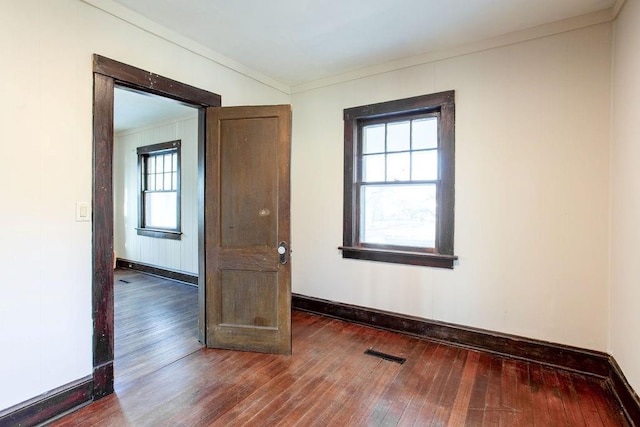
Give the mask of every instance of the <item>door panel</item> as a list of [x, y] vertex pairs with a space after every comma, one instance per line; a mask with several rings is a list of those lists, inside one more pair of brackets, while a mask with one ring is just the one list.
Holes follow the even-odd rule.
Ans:
[[211, 347], [286, 354], [291, 353], [291, 335], [290, 312], [291, 292], [290, 263], [281, 264], [278, 252], [279, 243], [290, 241], [290, 152], [291, 110], [289, 105], [283, 106], [211, 108], [207, 110], [207, 141], [205, 191], [206, 299], [207, 345]]
[[[270, 327], [274, 328], [278, 326], [277, 311], [278, 277], [276, 272], [264, 272], [225, 270], [221, 272], [220, 282], [222, 289], [221, 323], [225, 325]], [[255, 301], [255, 304], [245, 304], [246, 300]]]
[[278, 151], [278, 118], [269, 117], [261, 119], [220, 120], [221, 156], [221, 245], [226, 248], [256, 246], [272, 246], [277, 237], [278, 225], [277, 209], [278, 181], [277, 155]]

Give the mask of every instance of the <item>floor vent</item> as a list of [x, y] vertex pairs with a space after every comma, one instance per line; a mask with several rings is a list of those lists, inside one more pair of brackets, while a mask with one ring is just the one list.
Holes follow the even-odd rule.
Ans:
[[372, 349], [368, 349], [363, 353], [365, 354], [381, 358], [385, 360], [386, 360], [402, 364], [407, 360], [404, 358], [380, 352], [377, 351]]
[[119, 279], [119, 282], [125, 283], [129, 284], [127, 283], [131, 283], [132, 282], [123, 279]]

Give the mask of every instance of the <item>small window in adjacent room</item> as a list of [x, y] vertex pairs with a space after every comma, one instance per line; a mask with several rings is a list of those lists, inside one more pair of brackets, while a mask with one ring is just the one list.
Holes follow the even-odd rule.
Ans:
[[180, 205], [180, 149], [181, 141], [179, 140], [137, 148], [140, 185], [139, 203], [138, 207], [139, 217], [137, 230], [139, 235], [179, 240], [181, 236]]
[[345, 258], [451, 268], [457, 258], [453, 253], [454, 219], [454, 131], [455, 117], [454, 90], [440, 93], [352, 108], [344, 109], [344, 224], [342, 253]]

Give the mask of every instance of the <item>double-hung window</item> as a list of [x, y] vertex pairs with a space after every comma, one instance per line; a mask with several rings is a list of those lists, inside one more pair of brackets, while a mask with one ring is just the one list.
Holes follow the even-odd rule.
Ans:
[[456, 258], [453, 252], [454, 189], [454, 91], [346, 109], [344, 113], [345, 135], [345, 159], [343, 257], [389, 262], [452, 268]]
[[179, 240], [181, 236], [180, 205], [180, 150], [181, 140], [167, 142], [137, 148], [140, 181], [138, 231], [139, 235]]

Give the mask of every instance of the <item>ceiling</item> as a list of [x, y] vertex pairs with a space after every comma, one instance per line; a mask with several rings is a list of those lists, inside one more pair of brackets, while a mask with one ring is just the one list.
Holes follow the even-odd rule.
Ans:
[[198, 111], [196, 108], [190, 107], [173, 100], [150, 94], [116, 87], [114, 91], [114, 132], [121, 132], [154, 124], [164, 121], [187, 117], [197, 117]]
[[[609, 10], [612, 18], [625, 0], [275, 0], [112, 0], [129, 12], [147, 19], [196, 43], [272, 80], [287, 92], [293, 87], [392, 62], [415, 58], [555, 22]], [[196, 110], [171, 100], [129, 90], [117, 89], [115, 99], [115, 131], [119, 132], [161, 121], [196, 114]], [[95, 0], [84, 0], [95, 5]]]
[[148, 19], [289, 87], [388, 62], [452, 48], [557, 21], [618, 7], [625, 0], [275, 0], [113, 0], [117, 3]]

